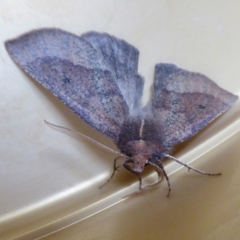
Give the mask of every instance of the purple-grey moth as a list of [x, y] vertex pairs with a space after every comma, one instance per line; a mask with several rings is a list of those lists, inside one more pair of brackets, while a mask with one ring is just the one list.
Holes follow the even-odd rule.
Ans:
[[113, 140], [120, 151], [114, 162], [114, 170], [111, 179], [118, 168], [116, 161], [121, 156], [125, 157], [124, 167], [139, 178], [139, 191], [143, 189], [141, 175], [146, 165], [151, 165], [158, 175], [158, 182], [145, 187], [153, 186], [159, 183], [165, 177], [168, 184], [168, 197], [171, 190], [169, 179], [162, 164], [163, 158], [170, 158], [190, 169], [206, 175], [221, 175], [218, 173], [214, 174], [203, 172], [181, 162], [169, 154], [173, 146], [186, 140], [197, 133], [236, 102], [238, 97], [220, 87], [204, 75], [179, 68], [174, 64], [160, 63], [155, 66], [155, 79], [152, 97], [149, 103], [143, 107], [140, 102], [142, 95], [144, 80], [138, 73], [138, 62], [139, 52], [136, 48], [124, 41], [105, 33], [91, 32], [78, 36], [59, 29], [42, 29], [32, 31], [5, 43], [6, 49], [13, 60], [26, 72], [56, 96], [82, 119], [92, 127]]

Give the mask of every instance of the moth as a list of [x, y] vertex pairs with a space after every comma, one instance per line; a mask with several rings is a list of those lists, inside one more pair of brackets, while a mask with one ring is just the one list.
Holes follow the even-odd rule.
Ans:
[[[155, 75], [153, 91], [151, 99], [146, 106], [141, 106], [141, 100], [144, 83], [143, 77], [138, 74], [138, 62], [139, 52], [136, 48], [125, 41], [105, 33], [91, 32], [78, 36], [62, 30], [49, 28], [45, 29], [34, 30], [5, 43], [6, 50], [17, 65], [57, 97], [89, 125], [114, 141], [119, 149], [118, 156], [114, 161], [113, 171], [110, 180], [118, 168], [117, 161], [119, 157], [125, 157], [124, 167], [129, 171], [137, 176], [139, 180], [139, 192], [143, 189], [142, 184], [141, 174], [146, 166], [150, 165], [158, 173], [158, 182], [144, 187], [154, 186], [166, 178], [168, 185], [168, 197], [171, 190], [169, 179], [164, 169], [162, 162], [164, 158], [169, 158], [193, 170], [206, 175], [220, 175], [220, 173], [213, 174], [200, 171], [181, 162], [169, 154], [173, 146], [182, 142], [193, 136], [230, 107], [237, 101], [238, 97], [220, 87], [207, 77], [199, 73], [191, 72], [180, 68], [173, 64], [163, 63], [155, 64]], [[62, 128], [66, 131], [70, 129]]]

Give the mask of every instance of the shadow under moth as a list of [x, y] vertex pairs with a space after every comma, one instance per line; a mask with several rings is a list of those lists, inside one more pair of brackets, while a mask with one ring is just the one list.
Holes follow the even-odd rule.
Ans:
[[[120, 157], [125, 157], [124, 167], [139, 178], [139, 192], [146, 187], [154, 186], [166, 178], [168, 185], [168, 197], [171, 190], [169, 179], [162, 164], [163, 158], [169, 158], [176, 161], [188, 168], [205, 175], [220, 175], [220, 173], [213, 174], [200, 171], [180, 161], [169, 154], [173, 146], [186, 140], [197, 133], [236, 102], [238, 97], [220, 87], [204, 75], [179, 68], [174, 64], [160, 63], [155, 65], [155, 77], [152, 98], [146, 106], [141, 106], [141, 100], [144, 82], [143, 78], [138, 73], [138, 62], [139, 52], [136, 48], [124, 41], [105, 33], [88, 32], [80, 36], [58, 29], [41, 29], [32, 31], [5, 43], [7, 51], [11, 57], [22, 69], [56, 96], [82, 119], [92, 127], [113, 140], [119, 149], [118, 156], [114, 161], [114, 169], [109, 182], [118, 168], [116, 160]], [[158, 173], [158, 182], [142, 187], [142, 180], [140, 175], [148, 164]], [[72, 131], [52, 124], [52, 127], [58, 128], [63, 131]]]

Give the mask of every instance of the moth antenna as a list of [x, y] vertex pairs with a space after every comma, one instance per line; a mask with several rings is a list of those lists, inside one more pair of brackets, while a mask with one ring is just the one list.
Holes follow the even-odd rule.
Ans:
[[209, 173], [202, 171], [190, 166], [189, 165], [182, 162], [176, 158], [170, 155], [167, 154], [164, 156], [175, 161], [180, 164], [184, 166], [190, 170], [190, 169], [195, 171], [196, 172], [197, 172], [204, 175], [213, 176], [222, 175], [222, 173]]
[[57, 131], [67, 134], [67, 133], [71, 133], [77, 135], [78, 135], [86, 139], [103, 148], [110, 152], [114, 153], [119, 155], [120, 156], [129, 158], [127, 156], [121, 153], [106, 146], [93, 139], [89, 137], [84, 134], [66, 127], [56, 125], [49, 122], [45, 120], [44, 119], [45, 124], [51, 128]]

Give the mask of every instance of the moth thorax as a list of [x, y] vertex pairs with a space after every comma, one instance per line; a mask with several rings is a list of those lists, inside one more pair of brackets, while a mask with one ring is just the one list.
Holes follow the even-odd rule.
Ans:
[[135, 140], [137, 141], [132, 141], [127, 144], [127, 151], [129, 155], [131, 155], [133, 161], [133, 165], [132, 170], [137, 173], [139, 173], [143, 172], [145, 165], [148, 159], [150, 158], [151, 154], [151, 150], [147, 145], [145, 141], [141, 140]]

